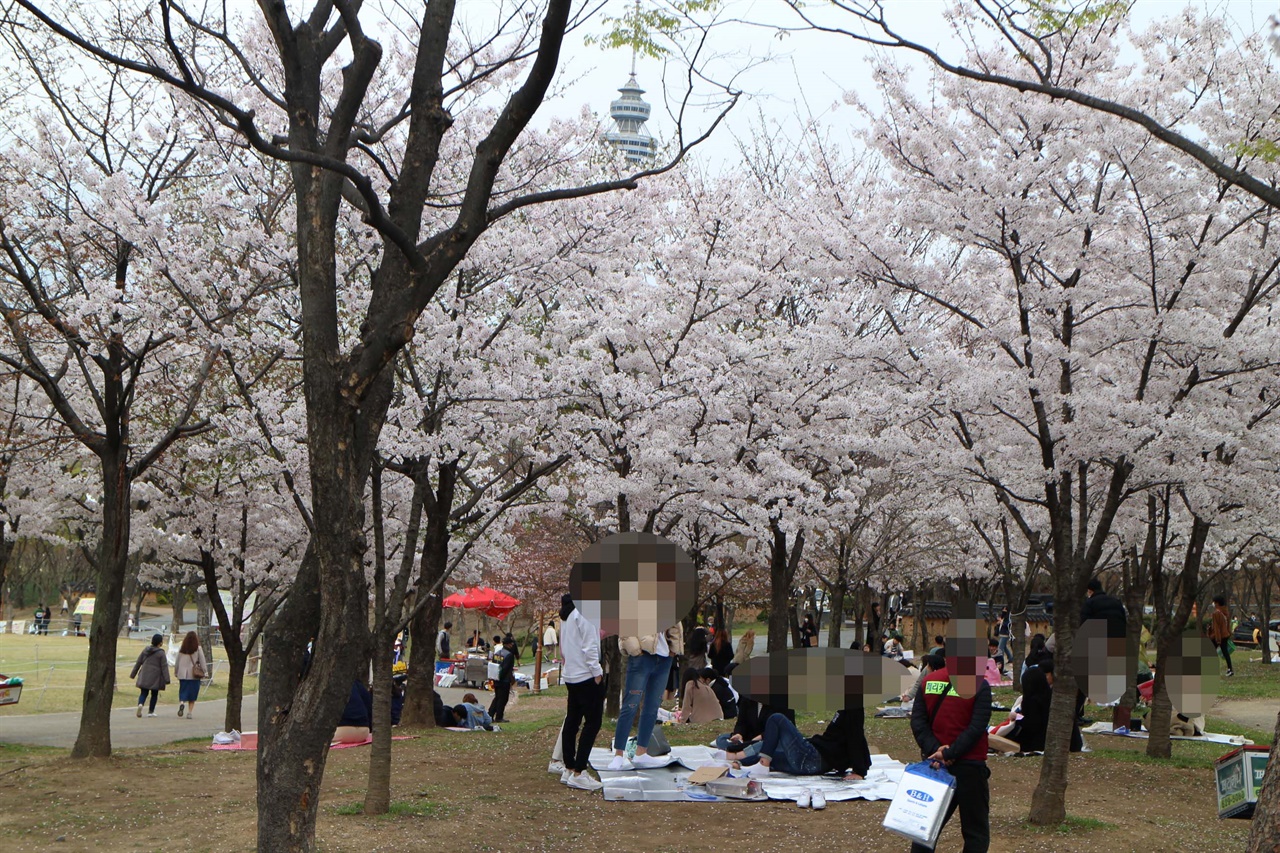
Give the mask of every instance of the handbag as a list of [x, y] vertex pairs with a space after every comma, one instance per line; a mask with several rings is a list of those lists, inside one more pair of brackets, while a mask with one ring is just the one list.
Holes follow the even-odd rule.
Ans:
[[195, 679], [203, 679], [206, 674], [206, 670], [194, 656], [190, 656], [192, 659], [192, 677]]

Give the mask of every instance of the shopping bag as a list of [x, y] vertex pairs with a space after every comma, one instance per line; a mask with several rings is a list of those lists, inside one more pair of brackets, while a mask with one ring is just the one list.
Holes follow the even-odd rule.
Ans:
[[884, 828], [931, 849], [935, 846], [947, 811], [955, 792], [955, 779], [944, 767], [934, 768], [928, 761], [910, 764], [905, 768], [897, 790], [883, 821]]

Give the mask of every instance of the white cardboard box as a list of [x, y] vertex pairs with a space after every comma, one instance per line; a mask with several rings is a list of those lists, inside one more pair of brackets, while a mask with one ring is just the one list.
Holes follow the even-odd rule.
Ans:
[[955, 789], [954, 777], [944, 769], [933, 770], [927, 762], [918, 762], [907, 766], [899, 783], [898, 788], [884, 819], [883, 826], [889, 830], [932, 849], [935, 845]]

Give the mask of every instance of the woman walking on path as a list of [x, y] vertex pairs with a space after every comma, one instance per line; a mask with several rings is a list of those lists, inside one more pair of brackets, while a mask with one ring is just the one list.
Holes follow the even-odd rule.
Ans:
[[149, 717], [157, 717], [155, 710], [159, 692], [165, 689], [167, 684], [171, 681], [168, 662], [164, 650], [159, 648], [164, 636], [157, 632], [152, 638], [151, 643], [139, 656], [130, 674], [130, 678], [136, 678], [135, 684], [140, 690], [136, 716], [141, 717], [143, 713], [143, 705], [150, 693]]
[[181, 646], [175, 662], [175, 674], [179, 681], [179, 697], [178, 716], [182, 717], [184, 713], [184, 703], [188, 719], [193, 718], [194, 706], [197, 700], [201, 681], [207, 670], [207, 663], [199, 644], [199, 639], [196, 631], [189, 631]]

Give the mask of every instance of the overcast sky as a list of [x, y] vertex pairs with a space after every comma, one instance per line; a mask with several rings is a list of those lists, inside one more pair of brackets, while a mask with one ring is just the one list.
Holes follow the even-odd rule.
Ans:
[[[701, 156], [714, 164], [734, 160], [739, 138], [749, 137], [762, 122], [780, 125], [793, 136], [802, 119], [810, 116], [842, 133], [856, 120], [853, 109], [843, 104], [843, 92], [870, 88], [870, 48], [843, 37], [816, 33], [793, 32], [780, 36], [775, 28], [728, 24], [715, 33], [711, 46], [716, 56], [711, 68], [726, 78], [730, 70], [748, 68], [734, 82], [745, 94], [728, 123], [705, 148]], [[608, 50], [584, 44], [581, 34], [573, 34], [565, 45], [561, 81], [567, 87], [548, 115], [576, 113], [584, 103], [603, 116], [628, 76], [633, 58], [628, 50]], [[941, 18], [945, 0], [892, 0], [888, 4], [890, 18], [912, 36], [940, 48], [945, 55], [958, 56], [960, 47]], [[665, 141], [674, 133], [675, 123], [664, 111], [664, 72], [670, 80], [665, 86], [669, 96], [681, 96], [683, 68], [641, 56], [637, 63], [637, 78], [654, 110], [649, 130]], [[1269, 16], [1280, 13], [1280, 0], [1195, 0], [1190, 4], [1204, 13], [1227, 16], [1240, 32], [1267, 32]], [[800, 23], [780, 0], [726, 0], [724, 17], [794, 27]], [[1181, 0], [1137, 0], [1131, 14], [1137, 26], [1178, 13], [1189, 4]], [[619, 0], [610, 0], [609, 14], [620, 14]]]

